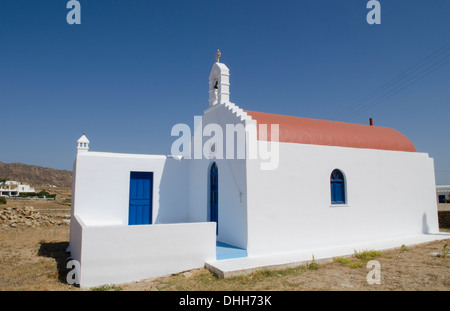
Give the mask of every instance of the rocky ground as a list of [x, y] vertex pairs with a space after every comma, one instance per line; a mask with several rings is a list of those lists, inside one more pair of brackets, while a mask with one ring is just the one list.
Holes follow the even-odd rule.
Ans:
[[[150, 291], [177, 291], [181, 290], [212, 291], [246, 290], [301, 291], [370, 291], [374, 290], [405, 291], [450, 291], [450, 257], [438, 256], [450, 248], [450, 239], [413, 246], [381, 252], [375, 259], [380, 263], [381, 279], [379, 284], [368, 284], [367, 277], [369, 271], [364, 260], [355, 258], [318, 265], [317, 270], [306, 267], [269, 272], [258, 272], [250, 275], [226, 279], [219, 279], [205, 269], [198, 269], [165, 277], [124, 284], [109, 285], [97, 288], [97, 290]], [[78, 287], [68, 284], [66, 278], [69, 271], [66, 266], [69, 255], [66, 251], [69, 239], [69, 223], [70, 207], [55, 201], [45, 202], [10, 202], [5, 206], [0, 206], [0, 291], [81, 291]], [[450, 228], [442, 228], [442, 232], [450, 232]]]
[[8, 207], [0, 211], [0, 226], [3, 227], [17, 228], [20, 227], [30, 227], [34, 228], [43, 226], [56, 225], [58, 226], [68, 224], [70, 223], [70, 214], [66, 215], [61, 215], [43, 214], [37, 210], [32, 206], [25, 206], [23, 207], [17, 206], [13, 207]]

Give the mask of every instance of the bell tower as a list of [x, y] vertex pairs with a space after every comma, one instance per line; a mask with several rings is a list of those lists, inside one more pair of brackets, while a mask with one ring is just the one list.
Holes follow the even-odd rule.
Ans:
[[221, 54], [219, 50], [218, 50], [215, 58], [216, 60], [215, 64], [214, 64], [209, 77], [209, 106], [211, 107], [217, 104], [229, 103], [230, 94], [229, 71], [228, 67], [224, 64], [219, 61]]

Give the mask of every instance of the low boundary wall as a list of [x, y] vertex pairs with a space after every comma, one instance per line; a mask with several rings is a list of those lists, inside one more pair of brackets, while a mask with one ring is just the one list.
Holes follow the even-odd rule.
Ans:
[[117, 284], [176, 273], [192, 269], [204, 267], [205, 261], [215, 259], [216, 253], [216, 247], [215, 222], [142, 225], [130, 226], [119, 225], [115, 226], [85, 226], [78, 216], [76, 218], [82, 230], [75, 230], [81, 239], [71, 239], [76, 255], [72, 257], [76, 260], [81, 257], [80, 264], [80, 287], [90, 287], [108, 284]]

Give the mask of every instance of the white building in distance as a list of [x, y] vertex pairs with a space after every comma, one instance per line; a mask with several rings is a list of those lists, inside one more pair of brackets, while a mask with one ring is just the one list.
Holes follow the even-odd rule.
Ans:
[[436, 188], [437, 201], [441, 204], [446, 203], [450, 200], [450, 185], [437, 185]]
[[20, 195], [20, 193], [31, 193], [35, 192], [35, 188], [30, 186], [31, 185], [20, 183], [22, 182], [14, 181], [6, 181], [1, 183], [0, 184], [0, 196], [11, 197], [15, 197]]

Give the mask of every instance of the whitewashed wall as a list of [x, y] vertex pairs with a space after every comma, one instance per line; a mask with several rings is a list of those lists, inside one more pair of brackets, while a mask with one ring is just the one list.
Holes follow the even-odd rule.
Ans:
[[[219, 194], [218, 211], [219, 227], [217, 240], [226, 243], [246, 249], [247, 245], [246, 175], [245, 159], [237, 159], [237, 154], [233, 160], [223, 159], [191, 159], [189, 166], [189, 199], [190, 203], [189, 214], [190, 221], [209, 221], [209, 175], [211, 164], [215, 161], [218, 167], [219, 181]], [[224, 105], [216, 105], [206, 111], [202, 118], [202, 130], [209, 124], [213, 123], [219, 125], [223, 130], [223, 157], [225, 158], [226, 154], [225, 134], [226, 130], [226, 124], [244, 123], [237, 117], [235, 113]], [[204, 136], [202, 142], [202, 146], [207, 142], [210, 136]], [[234, 150], [237, 150], [237, 139], [235, 139]]]
[[184, 222], [188, 220], [187, 163], [183, 160], [177, 160], [158, 155], [144, 155], [122, 154], [95, 152], [84, 152], [78, 154], [75, 162], [76, 172], [74, 183], [74, 213], [81, 216], [87, 225], [101, 225], [128, 224], [129, 198], [130, 171], [144, 171], [153, 172], [153, 202], [152, 223], [173, 223]]
[[[439, 231], [437, 218], [434, 167], [433, 160], [423, 153], [400, 152], [297, 144], [280, 143], [280, 162], [277, 170], [261, 171], [257, 160], [249, 160], [248, 165], [248, 251], [250, 255], [334, 246], [393, 237]], [[330, 175], [335, 168], [339, 169], [345, 174], [348, 204], [344, 206], [331, 206]]]
[[111, 284], [117, 284], [151, 278], [203, 267], [206, 260], [215, 260], [215, 223], [194, 223], [172, 224], [125, 226], [86, 226], [79, 217], [78, 227], [82, 230], [82, 241], [80, 251], [74, 258], [80, 262], [80, 284], [82, 288]]

